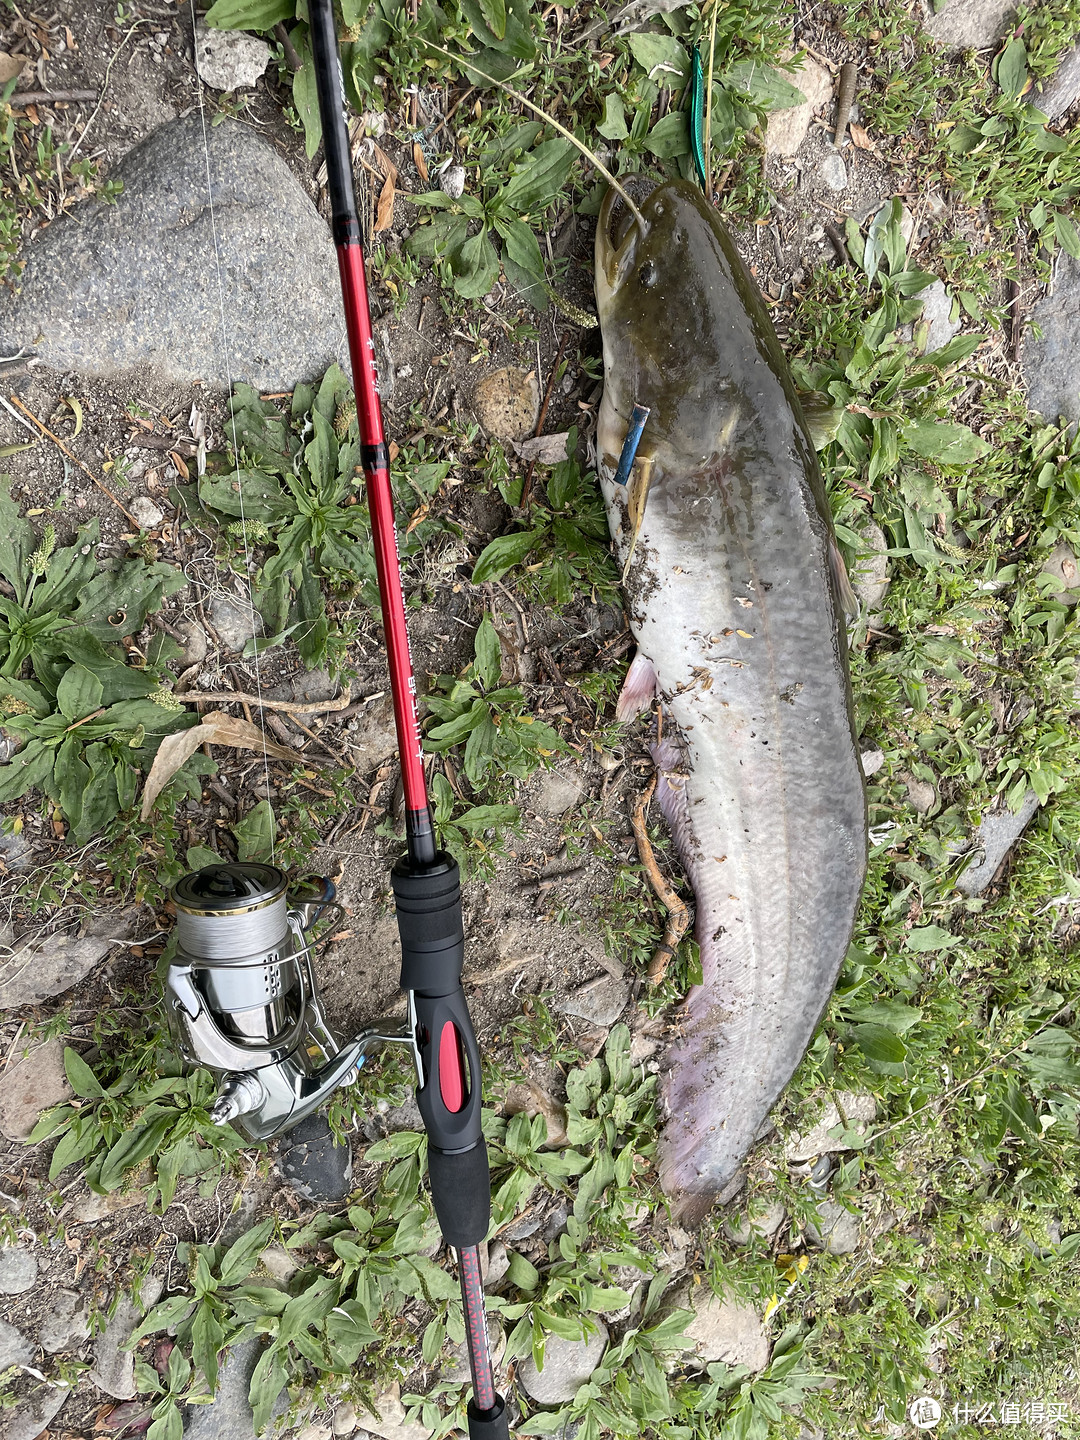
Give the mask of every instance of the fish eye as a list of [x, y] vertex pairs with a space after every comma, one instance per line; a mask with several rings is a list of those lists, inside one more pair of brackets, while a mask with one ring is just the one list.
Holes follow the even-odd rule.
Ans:
[[651, 287], [656, 283], [657, 277], [657, 267], [651, 260], [645, 262], [640, 268], [638, 273], [641, 284], [646, 287]]

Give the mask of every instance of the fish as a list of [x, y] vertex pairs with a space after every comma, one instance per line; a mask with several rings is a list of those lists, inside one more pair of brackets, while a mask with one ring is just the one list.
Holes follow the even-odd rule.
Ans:
[[[817, 456], [781, 346], [757, 288], [718, 215], [694, 186], [680, 179], [658, 185], [637, 201], [637, 214], [611, 189], [599, 214], [595, 248], [595, 287], [603, 348], [604, 384], [596, 440], [599, 473], [615, 550], [623, 562], [627, 615], [638, 648], [619, 697], [616, 716], [627, 721], [659, 704], [661, 728], [652, 749], [659, 802], [694, 895], [701, 975], [674, 1015], [674, 1034], [661, 1060], [659, 1178], [675, 1217], [693, 1225], [736, 1186], [741, 1164], [812, 1040], [849, 947], [867, 864], [867, 816], [848, 669], [845, 598], [848, 589]], [[625, 487], [614, 478], [635, 405], [650, 411]]]

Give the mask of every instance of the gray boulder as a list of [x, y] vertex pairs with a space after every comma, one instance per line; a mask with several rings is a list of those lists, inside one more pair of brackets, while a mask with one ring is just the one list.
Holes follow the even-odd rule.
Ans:
[[1041, 338], [1035, 340], [1029, 332], [1025, 337], [1020, 359], [1030, 407], [1052, 423], [1062, 416], [1074, 424], [1080, 417], [1080, 263], [1061, 252], [1056, 259], [1054, 284], [1050, 293], [1042, 297], [1035, 306], [1031, 316], [1032, 324], [1041, 330]]

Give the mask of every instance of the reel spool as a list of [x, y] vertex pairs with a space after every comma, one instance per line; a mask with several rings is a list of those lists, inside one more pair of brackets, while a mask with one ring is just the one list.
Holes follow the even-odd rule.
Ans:
[[389, 1022], [369, 1027], [346, 1044], [333, 1032], [323, 1013], [311, 960], [314, 924], [333, 903], [334, 885], [328, 878], [290, 895], [285, 874], [275, 866], [252, 863], [220, 863], [183, 877], [171, 892], [177, 913], [178, 950], [167, 976], [166, 1003], [171, 1029], [185, 1061], [206, 1067], [220, 1076], [219, 1092], [210, 1114], [216, 1124], [231, 1123], [250, 1140], [259, 1141], [284, 1132], [318, 1108], [337, 1086], [354, 1081], [367, 1049], [376, 1043], [410, 1038], [408, 1029]]

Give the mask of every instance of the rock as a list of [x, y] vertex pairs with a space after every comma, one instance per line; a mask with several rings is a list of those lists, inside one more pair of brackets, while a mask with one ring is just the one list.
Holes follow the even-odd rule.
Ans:
[[878, 772], [884, 766], [885, 760], [884, 752], [879, 749], [863, 751], [860, 758], [864, 777], [869, 778]]
[[48, 1428], [71, 1394], [69, 1389], [58, 1386], [40, 1392], [33, 1397], [4, 1412], [3, 1429], [3, 1440], [37, 1440]]
[[392, 701], [388, 694], [366, 706], [346, 723], [347, 742], [351, 753], [351, 760], [359, 774], [366, 775], [390, 756], [396, 754], [397, 742]]
[[[446, 1348], [446, 1356], [440, 1368], [440, 1381], [448, 1383], [457, 1384], [471, 1382], [471, 1374], [467, 1347], [464, 1341], [461, 1345], [448, 1344]], [[506, 1341], [501, 1324], [495, 1316], [489, 1316], [487, 1320], [489, 1352], [491, 1356], [493, 1369], [497, 1372], [506, 1349]]]
[[501, 1238], [514, 1244], [518, 1243], [535, 1235], [540, 1229], [544, 1221], [544, 1216], [540, 1207], [536, 1206], [527, 1210], [504, 1227], [500, 1232]]
[[583, 791], [583, 784], [579, 777], [564, 770], [552, 769], [542, 771], [538, 779], [536, 797], [533, 803], [537, 813], [552, 818], [558, 818], [580, 801]]
[[765, 139], [766, 152], [773, 155], [794, 157], [806, 136], [815, 110], [831, 97], [833, 89], [832, 77], [827, 69], [809, 56], [805, 56], [799, 68], [782, 72], [783, 78], [798, 88], [804, 96], [803, 103], [788, 109], [772, 111], [768, 117]]
[[542, 1405], [553, 1405], [565, 1403], [573, 1399], [579, 1387], [587, 1382], [602, 1358], [607, 1345], [608, 1331], [602, 1321], [596, 1320], [596, 1333], [580, 1340], [566, 1340], [552, 1334], [546, 1342], [543, 1370], [538, 1370], [531, 1354], [518, 1365], [517, 1380], [533, 1401]]
[[601, 1028], [613, 1025], [624, 1009], [629, 997], [630, 985], [626, 982], [607, 975], [584, 986], [556, 1004], [556, 1008], [565, 1014], [584, 1019]]
[[526, 439], [513, 447], [519, 458], [530, 463], [535, 462], [545, 465], [554, 465], [566, 460], [566, 443], [570, 432], [558, 432]]
[[503, 1104], [503, 1115], [510, 1116], [523, 1112], [532, 1118], [539, 1114], [544, 1117], [547, 1133], [546, 1145], [554, 1149], [567, 1144], [567, 1111], [562, 1105], [538, 1085], [528, 1082], [511, 1086], [506, 1095]]
[[405, 1409], [400, 1400], [400, 1387], [396, 1383], [376, 1399], [374, 1411], [360, 1411], [359, 1418], [362, 1427], [382, 1440], [430, 1440], [430, 1430], [418, 1422], [407, 1420]]
[[539, 410], [539, 386], [534, 372], [514, 367], [508, 367], [494, 372], [479, 383], [473, 395], [473, 409], [480, 424], [495, 439], [514, 442], [524, 440], [535, 428]]
[[751, 1206], [749, 1213], [735, 1221], [726, 1221], [723, 1227], [724, 1233], [731, 1242], [740, 1246], [747, 1246], [755, 1236], [761, 1238], [771, 1238], [786, 1220], [786, 1209], [779, 1200], [772, 1200], [756, 1206]]
[[93, 1346], [93, 1361], [89, 1374], [90, 1379], [105, 1393], [120, 1401], [134, 1399], [136, 1392], [134, 1374], [134, 1354], [123, 1349], [147, 1310], [159, 1299], [164, 1287], [162, 1279], [154, 1274], [144, 1280], [138, 1300], [126, 1294], [122, 1294], [103, 1332], [96, 1337]]
[[20, 1295], [29, 1290], [35, 1283], [38, 1273], [38, 1261], [28, 1250], [21, 1246], [3, 1245], [0, 1249], [0, 1294], [9, 1295]]
[[1039, 800], [1035, 790], [1028, 790], [1019, 811], [1015, 813], [1008, 809], [992, 810], [985, 814], [973, 842], [975, 858], [957, 878], [956, 887], [963, 894], [970, 897], [980, 895], [989, 885], [1000, 866], [1039, 808]]
[[52, 1354], [74, 1349], [80, 1346], [89, 1334], [89, 1300], [72, 1290], [60, 1290], [51, 1299], [39, 1322], [38, 1335], [40, 1344], [47, 1353]]
[[[163, 377], [186, 385], [197, 379], [219, 386], [241, 379], [262, 390], [292, 389], [298, 381], [318, 378], [335, 358], [349, 370], [335, 251], [328, 228], [277, 150], [248, 126], [227, 119], [206, 130], [214, 197], [213, 221], [210, 212], [201, 114], [198, 110], [159, 128], [125, 157], [112, 175], [125, 186], [113, 204], [89, 199], [50, 225], [27, 250], [19, 295], [0, 297], [0, 346], [6, 354], [28, 345], [51, 368], [104, 376], [149, 364]], [[227, 294], [228, 356], [223, 353], [213, 222]]]
[[164, 519], [164, 513], [149, 497], [140, 495], [134, 498], [128, 506], [142, 530], [150, 530], [161, 524]]
[[324, 1115], [314, 1114], [301, 1121], [280, 1141], [280, 1161], [282, 1172], [293, 1189], [305, 1199], [319, 1203], [335, 1203], [345, 1199], [352, 1190], [352, 1155], [350, 1146], [337, 1144]]
[[1038, 85], [1026, 96], [1027, 103], [1046, 116], [1051, 124], [1057, 123], [1076, 103], [1080, 95], [1080, 45], [1077, 45], [1062, 58], [1056, 71], [1050, 80], [1043, 82], [1040, 89]]
[[197, 622], [190, 620], [181, 620], [176, 627], [183, 637], [183, 649], [179, 658], [181, 666], [185, 669], [195, 665], [200, 665], [205, 660], [208, 650], [208, 638], [204, 629]]
[[1074, 606], [1080, 598], [1080, 570], [1074, 550], [1066, 542], [1061, 542], [1054, 549], [1041, 566], [1040, 573], [1052, 576], [1057, 583], [1055, 589], [1050, 593], [1052, 598], [1069, 607]]
[[807, 1227], [807, 1236], [813, 1244], [831, 1254], [838, 1255], [850, 1254], [858, 1247], [861, 1231], [861, 1217], [850, 1212], [837, 1202], [828, 1200], [818, 1206], [818, 1223], [808, 1222]]
[[761, 1319], [754, 1307], [717, 1295], [699, 1286], [689, 1302], [696, 1315], [687, 1325], [684, 1333], [695, 1341], [696, 1353], [704, 1363], [722, 1362], [731, 1366], [743, 1365], [757, 1374], [769, 1363], [770, 1344]]
[[947, 0], [946, 4], [932, 13], [928, 13], [924, 21], [926, 29], [938, 44], [950, 50], [981, 49], [994, 45], [1005, 33], [1015, 12], [1015, 0]]
[[414, 1097], [410, 1095], [401, 1105], [391, 1106], [385, 1099], [377, 1102], [374, 1114], [363, 1123], [364, 1132], [368, 1139], [375, 1142], [391, 1134], [406, 1130], [419, 1131], [424, 1129], [424, 1123]]
[[[183, 1434], [185, 1440], [255, 1440], [253, 1417], [248, 1397], [251, 1378], [263, 1348], [259, 1339], [251, 1339], [232, 1346], [223, 1354], [217, 1393], [210, 1405], [188, 1407]], [[271, 1410], [272, 1417], [282, 1414], [288, 1405], [287, 1392], [283, 1388]], [[272, 1422], [261, 1438], [265, 1440], [273, 1431]]]
[[878, 525], [871, 519], [862, 527], [859, 534], [865, 548], [860, 550], [852, 577], [852, 588], [863, 609], [866, 618], [871, 618], [877, 611], [889, 586], [887, 551], [888, 547], [883, 533]]
[[330, 1440], [332, 1432], [332, 1426], [324, 1422], [307, 1422], [297, 1433], [295, 1440]]
[[146, 1195], [135, 1188], [127, 1191], [115, 1191], [102, 1195], [95, 1192], [90, 1192], [77, 1198], [72, 1205], [71, 1222], [78, 1224], [94, 1223], [126, 1209], [145, 1205]]
[[[33, 855], [33, 847], [21, 832], [0, 833], [0, 864], [7, 872], [16, 873], [26, 871], [31, 867]], [[13, 748], [10, 754], [5, 754], [2, 758], [6, 761], [16, 752]]]
[[933, 807], [937, 799], [935, 788], [931, 783], [917, 778], [909, 774], [905, 773], [900, 776], [904, 781], [907, 793], [908, 803], [921, 815], [926, 815]]
[[0, 938], [0, 943], [10, 954], [0, 954], [0, 1009], [14, 1009], [37, 1004], [64, 992], [80, 982], [109, 951], [110, 939], [94, 936], [76, 938], [61, 934], [25, 936], [17, 942], [12, 942], [9, 933]]
[[264, 633], [264, 626], [261, 616], [253, 606], [228, 596], [215, 596], [209, 604], [209, 618], [222, 643], [228, 651], [240, 654], [251, 639]]
[[357, 1428], [357, 1417], [356, 1408], [352, 1401], [346, 1400], [335, 1407], [332, 1422], [332, 1432], [335, 1437], [350, 1437]]
[[67, 1080], [63, 1060], [64, 1043], [55, 1038], [34, 1049], [0, 1075], [0, 1131], [8, 1140], [21, 1141], [28, 1138], [43, 1111], [72, 1097], [74, 1093]]
[[[483, 1283], [486, 1290], [494, 1290], [507, 1273], [509, 1268], [509, 1257], [505, 1246], [502, 1242], [494, 1241], [487, 1246], [486, 1262], [482, 1263]], [[484, 1256], [482, 1251], [482, 1262], [484, 1261]]]
[[824, 186], [831, 191], [838, 193], [842, 191], [847, 187], [848, 181], [847, 169], [843, 158], [836, 150], [828, 150], [822, 159], [818, 168], [818, 176]]
[[[559, 1202], [548, 1214], [543, 1226], [542, 1238], [546, 1244], [550, 1244], [557, 1240], [566, 1229], [569, 1216], [569, 1208], [565, 1203]], [[631, 1219], [627, 1216], [627, 1222], [632, 1229], [639, 1219]], [[644, 1218], [648, 1218], [648, 1207], [643, 1202], [640, 1208], [644, 1209]]]
[[209, 87], [225, 92], [253, 86], [264, 73], [270, 60], [270, 47], [266, 42], [242, 31], [214, 29], [200, 23], [195, 28], [195, 66], [200, 77]]
[[267, 1247], [260, 1255], [260, 1262], [269, 1275], [280, 1284], [285, 1284], [300, 1267], [297, 1261], [283, 1246], [275, 1244]]
[[337, 681], [332, 680], [325, 668], [302, 672], [289, 680], [269, 687], [265, 692], [270, 699], [306, 703], [319, 702], [333, 699], [338, 696], [341, 687]]
[[1032, 326], [1041, 329], [1041, 338], [1035, 339], [1030, 328], [1025, 329], [1020, 361], [1030, 407], [1052, 423], [1061, 417], [1072, 423], [1080, 420], [1080, 398], [1076, 378], [1080, 370], [1080, 262], [1061, 252], [1056, 259], [1054, 284], [1051, 292], [1038, 300], [1031, 314]]
[[923, 306], [919, 324], [928, 326], [923, 350], [932, 352], [945, 346], [961, 330], [960, 321], [951, 319], [952, 301], [941, 280], [936, 280], [920, 294]]
[[32, 1342], [13, 1326], [6, 1321], [0, 1320], [0, 1373], [11, 1366], [32, 1365], [35, 1357], [35, 1348]]
[[829, 1133], [847, 1124], [857, 1136], [864, 1136], [868, 1126], [876, 1117], [876, 1101], [873, 1095], [861, 1092], [837, 1091], [834, 1099], [826, 1102], [819, 1116], [803, 1134], [796, 1132], [788, 1136], [784, 1147], [785, 1159], [790, 1163], [804, 1163], [826, 1154], [839, 1153], [851, 1148], [843, 1134], [837, 1136]]
[[459, 199], [463, 193], [465, 185], [466, 175], [464, 167], [456, 164], [448, 166], [441, 173], [439, 183], [440, 189], [452, 199]]

